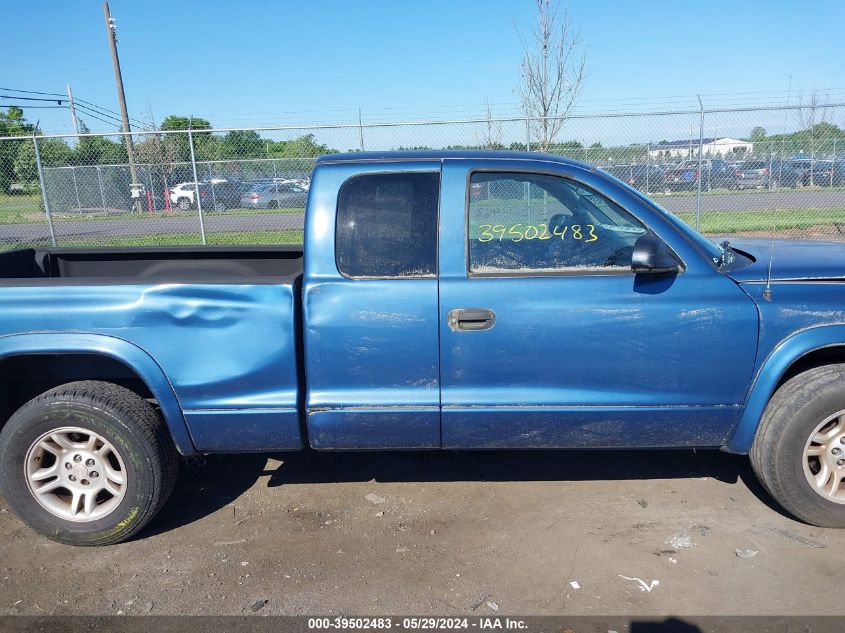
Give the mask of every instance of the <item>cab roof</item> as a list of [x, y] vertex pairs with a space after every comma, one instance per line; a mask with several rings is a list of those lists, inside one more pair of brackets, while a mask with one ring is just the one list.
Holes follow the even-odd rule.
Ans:
[[317, 160], [317, 164], [326, 163], [409, 161], [440, 161], [449, 159], [456, 160], [477, 160], [482, 159], [505, 160], [527, 160], [545, 162], [550, 162], [592, 170], [594, 166], [576, 160], [561, 156], [536, 152], [497, 150], [429, 150], [423, 151], [415, 150], [413, 151], [387, 151], [353, 152], [321, 155]]

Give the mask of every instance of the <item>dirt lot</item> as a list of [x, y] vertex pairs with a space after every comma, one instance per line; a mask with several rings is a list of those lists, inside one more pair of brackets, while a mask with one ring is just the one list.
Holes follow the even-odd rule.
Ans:
[[5, 614], [440, 614], [444, 615], [561, 614], [697, 615], [738, 614], [842, 614], [845, 610], [845, 532], [812, 528], [780, 514], [757, 485], [744, 458], [713, 452], [647, 452], [518, 452], [498, 453], [306, 454], [212, 457], [204, 467], [183, 468], [176, 492], [161, 515], [135, 541], [106, 548], [71, 548], [40, 538], [20, 523], [0, 500], [0, 613]]

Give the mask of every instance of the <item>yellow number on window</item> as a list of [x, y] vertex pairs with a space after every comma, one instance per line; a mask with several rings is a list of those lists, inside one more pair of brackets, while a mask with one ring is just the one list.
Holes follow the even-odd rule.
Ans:
[[[525, 230], [525, 239], [528, 240], [536, 239], [539, 234], [538, 228], [533, 225], [528, 225]], [[529, 233], [533, 230], [533, 234]]]
[[572, 235], [573, 239], [580, 240], [582, 240], [583, 236], [581, 226], [579, 225], [572, 225]]
[[522, 232], [517, 228], [521, 226], [521, 222], [516, 224], [512, 225], [508, 231], [508, 235], [512, 240], [514, 242], [519, 242], [523, 240], [524, 236]]
[[[561, 227], [555, 227], [553, 230], [553, 234], [556, 236], [561, 237], [559, 238], [564, 241], [566, 233], [569, 227], [568, 226], [565, 226]], [[562, 229], [562, 231], [559, 230]]]
[[478, 226], [480, 233], [478, 240], [480, 242], [486, 242], [493, 241], [494, 237], [490, 230], [493, 226], [489, 224], [482, 224]]
[[500, 242], [503, 239], [506, 229], [503, 225], [496, 225], [492, 227], [492, 231], [494, 234], [498, 233], [498, 238]]
[[589, 231], [590, 239], [585, 240], [585, 243], [596, 241], [598, 237], [595, 232], [595, 226], [591, 224], [588, 224], [587, 227], [589, 227]]
[[548, 231], [548, 225], [544, 223], [540, 223], [539, 226], [542, 227], [542, 231], [539, 236], [540, 241], [541, 240], [547, 240], [552, 238], [552, 236]]

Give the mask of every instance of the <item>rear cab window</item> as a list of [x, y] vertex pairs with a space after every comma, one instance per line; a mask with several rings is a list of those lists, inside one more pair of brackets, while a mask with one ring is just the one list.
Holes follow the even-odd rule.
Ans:
[[342, 185], [338, 195], [335, 242], [336, 263], [339, 273], [349, 278], [405, 279], [435, 277], [437, 270], [437, 222], [439, 203], [440, 176], [438, 172], [368, 173], [352, 177]]

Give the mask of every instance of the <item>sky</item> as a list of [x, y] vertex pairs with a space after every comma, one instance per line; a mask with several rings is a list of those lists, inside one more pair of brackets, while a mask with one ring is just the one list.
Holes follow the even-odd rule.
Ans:
[[[364, 121], [479, 117], [488, 101], [496, 114], [514, 114], [521, 52], [514, 22], [526, 33], [533, 15], [533, 0], [435, 0], [401, 1], [279, 0], [204, 1], [112, 0], [110, 9], [117, 22], [120, 55], [130, 117], [159, 122], [169, 114], [200, 116], [221, 127], [357, 121], [359, 107]], [[816, 89], [832, 101], [845, 102], [845, 40], [840, 33], [845, 17], [845, 1], [827, 0], [800, 3], [782, 0], [635, 1], [571, 0], [565, 6], [582, 31], [589, 73], [578, 109], [591, 112], [692, 108], [699, 93], [709, 106], [783, 103], [791, 85], [790, 97]], [[0, 84], [1, 88], [61, 93], [70, 82], [76, 97], [115, 112], [118, 108], [101, 2], [93, 0], [42, 0], [36, 3], [5, 1], [0, 49]], [[28, 120], [40, 120], [43, 131], [54, 133], [72, 130], [66, 109], [25, 109]], [[116, 129], [85, 114], [81, 116], [93, 131]], [[679, 122], [665, 134], [685, 129], [686, 122]]]

